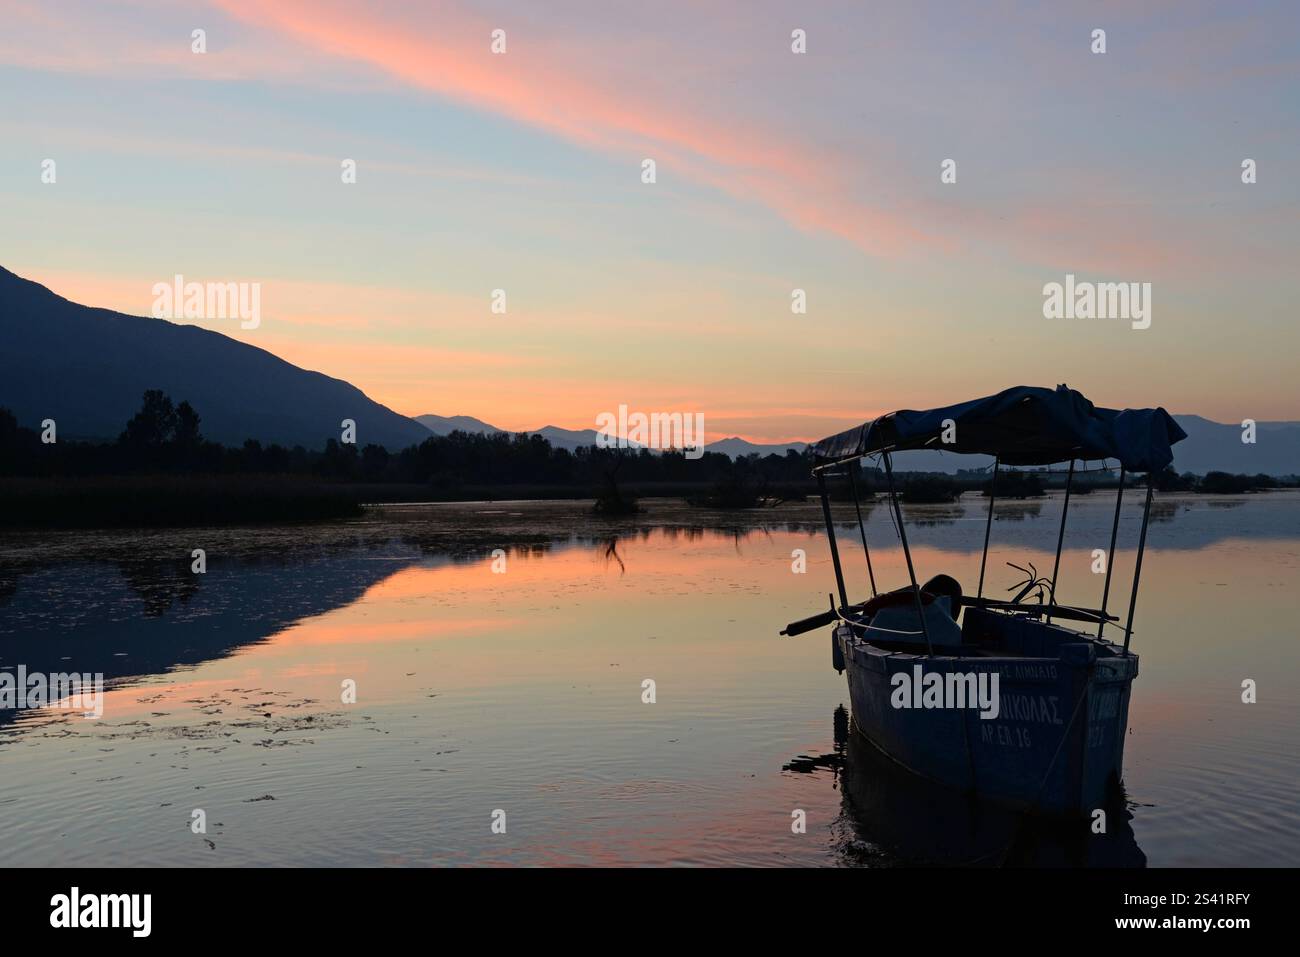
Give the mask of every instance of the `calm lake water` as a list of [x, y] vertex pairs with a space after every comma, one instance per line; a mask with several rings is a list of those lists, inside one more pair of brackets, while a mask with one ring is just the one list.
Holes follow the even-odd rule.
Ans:
[[[0, 670], [104, 672], [109, 688], [100, 720], [55, 710], [0, 711], [0, 865], [867, 865], [926, 863], [1293, 866], [1300, 858], [1298, 801], [1300, 496], [1287, 492], [1237, 498], [1160, 497], [1154, 511], [1132, 646], [1142, 658], [1132, 700], [1124, 776], [1131, 815], [1103, 838], [1023, 822], [897, 772], [848, 730], [846, 681], [832, 670], [829, 629], [792, 639], [777, 636], [784, 623], [824, 610], [835, 584], [816, 509], [807, 504], [745, 514], [708, 513], [661, 500], [628, 521], [594, 520], [581, 503], [508, 503], [388, 507], [351, 522], [292, 528], [5, 535], [0, 541]], [[984, 530], [983, 502], [968, 494], [959, 505], [907, 509], [918, 578], [946, 571], [974, 594]], [[1061, 502], [1055, 498], [998, 507], [985, 594], [1000, 595], [1021, 577], [1006, 561], [1050, 571]], [[1069, 604], [1099, 605], [1103, 577], [1092, 572], [1092, 550], [1109, 544], [1112, 492], [1072, 500], [1058, 593]], [[876, 573], [883, 588], [906, 584], [906, 571], [885, 506], [878, 502], [867, 515]], [[1142, 495], [1132, 492], [1123, 513], [1111, 609], [1124, 616]], [[837, 514], [852, 599], [869, 594], [852, 508]], [[194, 548], [207, 551], [207, 574], [190, 573]], [[1245, 678], [1257, 681], [1258, 703], [1240, 701]], [[806, 811], [807, 833], [791, 833], [793, 810]], [[193, 810], [206, 812], [207, 834], [191, 832]], [[344, 680], [356, 681], [356, 704], [340, 700]], [[791, 571], [796, 549], [807, 551], [806, 574]], [[653, 678], [657, 701], [643, 704], [642, 681]], [[491, 831], [496, 810], [505, 811], [506, 834]]]

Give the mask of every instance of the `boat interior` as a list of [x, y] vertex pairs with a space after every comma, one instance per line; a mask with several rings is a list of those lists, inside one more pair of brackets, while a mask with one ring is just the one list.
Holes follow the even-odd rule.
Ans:
[[960, 584], [949, 575], [937, 575], [921, 586], [919, 603], [910, 586], [880, 594], [843, 617], [861, 641], [883, 650], [960, 657], [1013, 657], [1059, 659], [1062, 644], [1092, 642], [1099, 657], [1122, 654], [1122, 647], [1051, 620], [1052, 615], [1081, 615], [1093, 619], [1095, 611], [1041, 603], [993, 602], [963, 597]]

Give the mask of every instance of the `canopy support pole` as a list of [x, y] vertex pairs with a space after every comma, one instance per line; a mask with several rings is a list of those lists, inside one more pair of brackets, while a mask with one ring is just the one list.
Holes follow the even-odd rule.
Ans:
[[850, 463], [849, 470], [850, 482], [859, 526], [861, 539], [864, 550], [870, 582], [872, 598], [877, 596], [877, 589], [869, 549], [865, 532], [865, 528], [861, 510], [855, 475], [858, 468], [858, 462]]
[[831, 513], [824, 475], [818, 471], [817, 480], [826, 529], [840, 598], [841, 608], [847, 608], [848, 604], [846, 591]]
[[1125, 478], [1125, 469], [1121, 467], [1113, 524], [1106, 569], [1103, 596], [1101, 607], [1101, 621], [1098, 628], [1097, 636], [1101, 639], [1106, 622], [1105, 619], [1112, 574]]
[[[1053, 605], [1057, 604], [1056, 589], [1061, 555], [1075, 467], [1075, 461], [1072, 457], [1069, 467], [1057, 544], [1051, 584], [1050, 600]], [[1051, 624], [1051, 616], [1049, 613], [1046, 618], [1046, 624]]]
[[895, 487], [892, 470], [891, 457], [887, 451], [882, 455], [886, 470], [892, 506], [896, 516], [899, 535], [905, 557], [916, 605], [927, 647], [927, 653], [933, 657], [933, 651], [923, 606], [920, 589], [917, 583], [910, 551], [906, 537], [904, 522]]
[[977, 597], [982, 597], [983, 586], [985, 577], [985, 570], [993, 516], [996, 490], [996, 480], [998, 476], [1000, 461], [1000, 456], [995, 461], [991, 480], [986, 531], [980, 568], [979, 583]]
[[1153, 473], [1148, 473], [1147, 492], [1140, 535], [1128, 615], [1125, 632], [1124, 655], [1128, 655], [1143, 558], [1151, 505], [1153, 496], [1154, 481], [1155, 477]]

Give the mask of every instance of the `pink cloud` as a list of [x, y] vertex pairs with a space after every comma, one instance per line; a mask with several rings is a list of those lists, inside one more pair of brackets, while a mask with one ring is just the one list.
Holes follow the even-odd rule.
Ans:
[[792, 130], [775, 135], [734, 119], [697, 112], [665, 90], [655, 95], [590, 58], [566, 56], [563, 40], [533, 31], [516, 37], [505, 56], [492, 55], [488, 46], [494, 23], [454, 7], [441, 7], [434, 18], [416, 19], [410, 15], [342, 5], [291, 0], [269, 4], [247, 0], [217, 0], [221, 7], [239, 20], [293, 37], [311, 50], [370, 65], [408, 85], [534, 126], [586, 147], [628, 156], [634, 163], [649, 155], [662, 167], [742, 200], [761, 203], [801, 230], [831, 232], [874, 254], [891, 252], [939, 238], [925, 235], [903, 218], [848, 201], [850, 164], [839, 162], [827, 149], [806, 147]]

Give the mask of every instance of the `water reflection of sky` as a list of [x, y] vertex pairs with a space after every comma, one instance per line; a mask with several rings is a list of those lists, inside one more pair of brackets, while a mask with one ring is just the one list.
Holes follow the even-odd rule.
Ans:
[[[653, 503], [647, 515], [625, 524], [587, 520], [575, 505], [402, 509], [327, 528], [76, 536], [0, 546], [9, 571], [0, 586], [0, 667], [102, 671], [111, 678], [104, 718], [96, 723], [45, 712], [0, 715], [0, 856], [5, 864], [123, 862], [181, 864], [304, 863], [885, 863], [940, 851], [906, 846], [910, 822], [878, 823], [902, 792], [834, 734], [834, 711], [848, 699], [842, 678], [831, 671], [828, 634], [779, 639], [780, 626], [823, 608], [834, 581], [813, 508], [717, 517]], [[1134, 691], [1126, 765], [1134, 846], [1153, 863], [1251, 864], [1294, 860], [1300, 844], [1294, 801], [1297, 669], [1292, 627], [1300, 550], [1300, 500], [1290, 494], [1225, 501], [1167, 498], [1151, 534], [1133, 646], [1143, 659]], [[983, 536], [981, 501], [907, 510], [918, 575], [947, 572], [974, 591]], [[1050, 569], [1060, 502], [1007, 503], [994, 525], [986, 593], [998, 595], [1019, 577], [1004, 561]], [[1091, 550], [1108, 545], [1112, 495], [1098, 492], [1073, 502], [1061, 572], [1061, 597], [1082, 605], [1101, 601]], [[907, 576], [885, 508], [867, 514], [877, 580], [895, 587]], [[1135, 493], [1124, 514], [1111, 609], [1123, 614], [1141, 501]], [[850, 509], [840, 532], [852, 596], [866, 594], [866, 573]], [[208, 810], [210, 847], [187, 828], [193, 807]], [[188, 575], [190, 548], [208, 547], [209, 574]], [[943, 797], [907, 800], [924, 825]], [[1259, 704], [1240, 704], [1240, 682], [1259, 681]], [[790, 834], [791, 809], [808, 811], [808, 834]], [[507, 810], [508, 834], [489, 833], [493, 809]], [[343, 679], [357, 681], [358, 704], [339, 702]], [[1065, 862], [1098, 858], [1048, 841]], [[791, 573], [793, 550], [807, 550], [808, 574]], [[657, 703], [641, 703], [642, 679], [657, 681]], [[493, 574], [491, 550], [506, 550], [507, 573]]]

